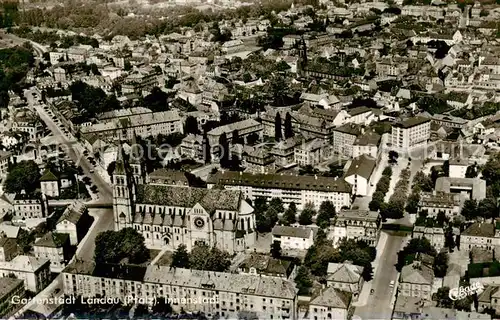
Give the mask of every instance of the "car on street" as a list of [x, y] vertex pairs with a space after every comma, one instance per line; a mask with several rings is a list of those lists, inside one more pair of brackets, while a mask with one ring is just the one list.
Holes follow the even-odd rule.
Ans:
[[391, 288], [393, 288], [395, 284], [395, 281], [393, 280], [391, 280], [389, 286]]
[[95, 172], [94, 169], [92, 169], [88, 172], [93, 173]]

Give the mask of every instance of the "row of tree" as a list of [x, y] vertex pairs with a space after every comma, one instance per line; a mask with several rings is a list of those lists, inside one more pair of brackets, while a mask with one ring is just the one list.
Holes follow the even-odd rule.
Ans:
[[388, 204], [382, 204], [380, 208], [380, 213], [383, 219], [389, 218], [392, 219], [398, 219], [404, 217], [405, 207], [409, 185], [409, 180], [411, 173], [409, 169], [405, 168], [401, 173], [398, 181], [395, 186], [394, 191], [389, 200]]
[[382, 175], [377, 184], [376, 189], [369, 204], [369, 209], [373, 211], [379, 211], [384, 203], [385, 196], [389, 190], [392, 173], [392, 168], [389, 166], [383, 170]]

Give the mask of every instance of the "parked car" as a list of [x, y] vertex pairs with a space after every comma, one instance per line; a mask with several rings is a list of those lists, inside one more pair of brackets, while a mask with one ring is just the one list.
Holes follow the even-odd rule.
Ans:
[[389, 287], [392, 288], [394, 287], [395, 283], [395, 281], [393, 280], [391, 281], [390, 282]]

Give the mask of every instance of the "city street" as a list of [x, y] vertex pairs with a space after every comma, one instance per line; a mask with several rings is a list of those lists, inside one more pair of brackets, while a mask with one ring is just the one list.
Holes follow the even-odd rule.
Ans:
[[[388, 231], [388, 235], [385, 247], [381, 253], [377, 252], [377, 254], [381, 254], [378, 266], [371, 284], [371, 289], [374, 289], [374, 294], [368, 298], [368, 304], [361, 307], [357, 307], [354, 314], [364, 320], [373, 319], [389, 319], [391, 318], [393, 306], [391, 305], [397, 288], [398, 273], [395, 267], [397, 260], [397, 252], [400, 251], [404, 238], [405, 237]], [[392, 281], [396, 282], [394, 288], [390, 288], [390, 282]]]
[[93, 260], [94, 253], [95, 247], [95, 239], [99, 233], [109, 230], [114, 230], [114, 224], [113, 213], [112, 209], [99, 209], [89, 208], [89, 214], [95, 218], [94, 223], [90, 229], [89, 229], [88, 233], [84, 239], [84, 242], [77, 252], [77, 257], [82, 260]]
[[57, 139], [67, 152], [67, 154], [74, 162], [77, 166], [81, 166], [85, 175], [91, 178], [92, 182], [97, 186], [101, 201], [111, 203], [112, 199], [112, 190], [109, 184], [104, 181], [99, 175], [91, 172], [94, 168], [82, 153], [83, 149], [74, 138], [70, 138], [64, 134], [64, 133], [51, 117], [46, 110], [44, 110], [42, 105], [38, 104], [35, 97], [32, 95], [37, 91], [25, 90], [25, 95], [31, 107], [35, 109], [40, 116], [41, 120], [46, 124], [48, 128]]

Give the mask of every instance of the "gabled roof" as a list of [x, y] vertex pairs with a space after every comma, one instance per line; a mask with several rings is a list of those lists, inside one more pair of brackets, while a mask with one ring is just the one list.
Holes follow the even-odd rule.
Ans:
[[55, 233], [49, 232], [46, 234], [35, 243], [35, 246], [58, 248], [62, 247], [68, 240], [69, 238], [69, 234], [65, 233]]
[[358, 283], [360, 279], [361, 275], [363, 271], [363, 267], [347, 263], [329, 263], [327, 273], [327, 281], [339, 282], [348, 283]]
[[400, 282], [415, 284], [423, 284], [432, 285], [433, 283], [434, 276], [432, 268], [418, 262], [414, 262], [413, 264], [404, 266], [401, 271]]
[[461, 233], [463, 235], [479, 237], [494, 237], [495, 235], [495, 227], [493, 224], [489, 223], [481, 223], [478, 222], [474, 223]]
[[48, 168], [44, 173], [40, 179], [41, 182], [47, 181], [57, 181], [59, 180], [56, 175], [49, 170]]
[[322, 306], [326, 307], [342, 309], [348, 309], [350, 305], [352, 294], [348, 292], [341, 291], [332, 287], [328, 287], [321, 291], [319, 295], [310, 300], [310, 305]]
[[313, 231], [312, 229], [304, 227], [281, 226], [275, 226], [272, 230], [273, 237], [274, 236], [280, 236], [291, 237], [307, 239], [310, 238]]
[[365, 178], [365, 179], [369, 180], [376, 166], [376, 160], [364, 154], [352, 160], [352, 162], [346, 173], [345, 178], [353, 175], [358, 175]]

